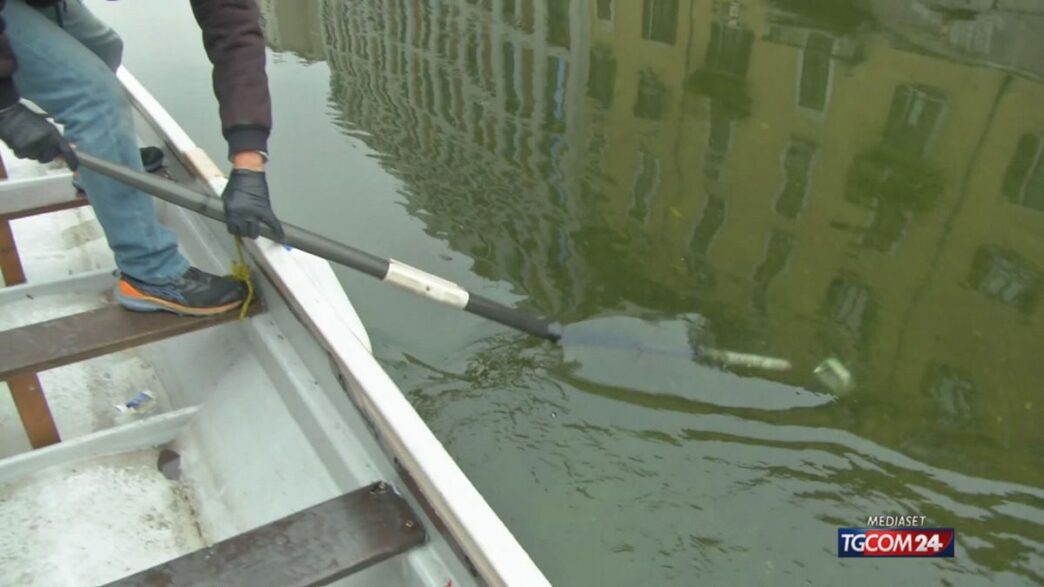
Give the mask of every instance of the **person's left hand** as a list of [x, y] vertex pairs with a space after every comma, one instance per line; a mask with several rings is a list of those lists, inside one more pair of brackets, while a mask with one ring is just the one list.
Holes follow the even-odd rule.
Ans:
[[76, 171], [79, 163], [73, 148], [63, 137], [56, 127], [42, 115], [34, 112], [20, 102], [0, 110], [0, 139], [12, 149], [17, 157], [37, 160], [42, 163], [49, 163], [57, 157], [63, 157], [71, 170]]
[[285, 237], [282, 226], [272, 210], [269, 195], [265, 172], [248, 169], [238, 168], [232, 171], [222, 196], [228, 230], [232, 234], [248, 238], [258, 238], [262, 224], [266, 225], [274, 231], [275, 240], [282, 242]]

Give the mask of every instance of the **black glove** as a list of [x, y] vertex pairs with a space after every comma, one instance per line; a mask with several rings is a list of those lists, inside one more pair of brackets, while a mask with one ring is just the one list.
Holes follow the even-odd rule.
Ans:
[[32, 111], [21, 103], [17, 103], [0, 111], [0, 137], [14, 152], [20, 158], [34, 159], [42, 163], [48, 163], [62, 155], [70, 169], [74, 171], [78, 168], [79, 162], [72, 147], [62, 136], [58, 129], [43, 116]]
[[261, 223], [268, 226], [275, 232], [276, 240], [280, 242], [284, 240], [283, 230], [271, 207], [265, 172], [234, 168], [222, 196], [228, 230], [232, 234], [249, 238], [259, 237]]

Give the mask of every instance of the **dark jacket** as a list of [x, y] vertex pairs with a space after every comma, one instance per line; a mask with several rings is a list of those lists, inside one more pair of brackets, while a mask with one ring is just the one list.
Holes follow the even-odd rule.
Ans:
[[[265, 45], [259, 22], [260, 16], [255, 0], [191, 0], [192, 10], [202, 30], [204, 46], [212, 64], [214, 92], [219, 102], [223, 134], [228, 141], [230, 154], [246, 150], [267, 151], [267, 140], [271, 127], [271, 105], [265, 66]], [[17, 68], [17, 60], [5, 34], [2, 11], [8, 0], [0, 0], [0, 108], [9, 107], [20, 99], [12, 77]], [[47, 6], [56, 4], [59, 0], [26, 0], [34, 6]]]

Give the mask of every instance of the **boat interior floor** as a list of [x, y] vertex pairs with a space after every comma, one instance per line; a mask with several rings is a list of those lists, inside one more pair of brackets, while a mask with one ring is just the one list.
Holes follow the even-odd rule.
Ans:
[[[258, 305], [245, 321], [232, 316], [206, 320], [155, 314], [136, 315], [113, 305], [114, 265], [102, 232], [89, 207], [59, 204], [57, 211], [23, 217], [12, 215], [15, 183], [0, 180], [0, 224], [10, 228], [25, 282], [0, 288], [0, 525], [0, 583], [43, 586], [181, 584], [260, 585], [256, 578], [280, 572], [278, 584], [324, 584], [361, 569], [337, 585], [417, 584], [419, 567], [435, 578], [458, 575], [429, 550], [415, 548], [427, 539], [424, 520], [392, 484], [400, 481], [363, 419], [344, 394], [327, 394], [339, 385], [320, 346], [304, 347], [309, 334], [295, 323], [285, 305], [275, 310]], [[11, 178], [46, 184], [48, 190], [71, 189], [67, 170], [15, 165], [10, 153], [1, 148]], [[227, 251], [193, 243], [185, 247], [192, 263], [217, 273], [228, 267]], [[53, 422], [51, 439], [24, 418], [26, 410], [39, 410], [41, 401]], [[184, 243], [211, 230], [192, 232], [194, 220], [175, 214], [172, 224]], [[11, 250], [0, 242], [1, 253], [9, 263]], [[51, 202], [70, 197], [50, 194]]]

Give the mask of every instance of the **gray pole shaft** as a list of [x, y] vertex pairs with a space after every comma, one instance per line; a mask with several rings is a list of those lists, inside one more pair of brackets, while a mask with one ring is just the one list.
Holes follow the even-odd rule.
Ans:
[[[81, 164], [85, 167], [153, 195], [161, 199], [218, 221], [224, 222], [224, 211], [220, 200], [159, 177], [135, 171], [88, 154], [78, 150], [77, 155]], [[380, 280], [402, 286], [397, 282], [387, 280], [391, 261], [289, 224], [283, 223], [285, 238], [283, 242], [293, 247], [367, 274]], [[484, 297], [466, 291], [469, 299], [463, 309], [468, 312], [494, 321], [540, 338], [555, 341], [560, 339], [560, 329], [558, 325], [514, 309]], [[269, 238], [275, 237], [270, 228], [262, 225], [261, 234]], [[433, 296], [424, 296], [437, 301], [445, 301]], [[420, 295], [426, 295], [412, 288], [406, 288]]]

